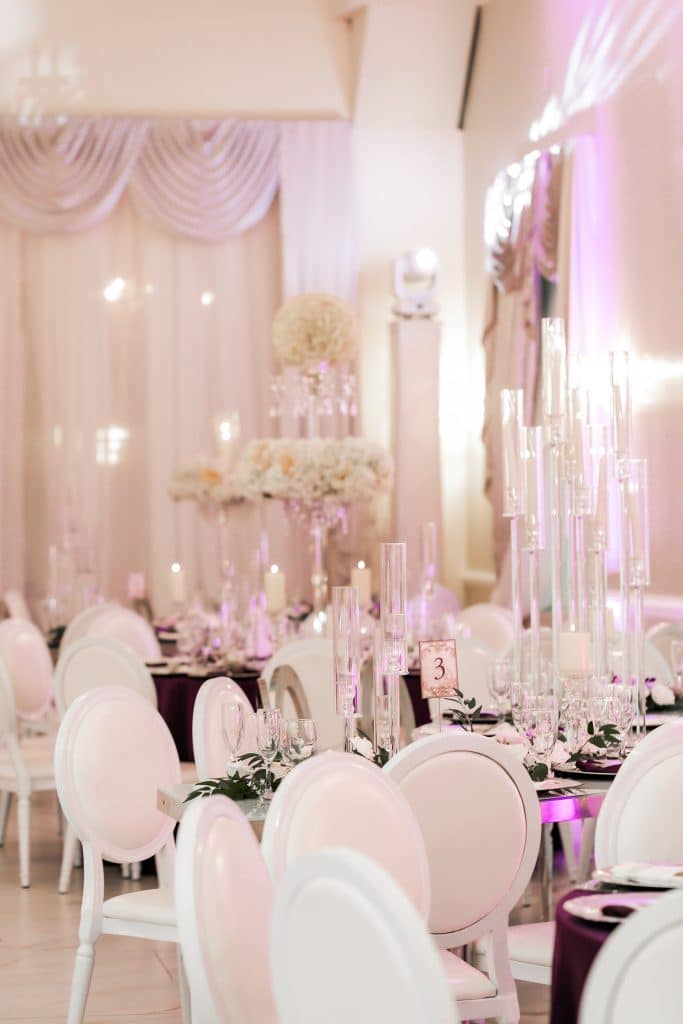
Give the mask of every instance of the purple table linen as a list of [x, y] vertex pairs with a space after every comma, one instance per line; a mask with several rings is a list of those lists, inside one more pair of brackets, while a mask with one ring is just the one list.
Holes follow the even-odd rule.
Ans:
[[[564, 904], [567, 900], [582, 895], [596, 894], [577, 889], [564, 896], [558, 904], [556, 912], [556, 928], [552, 970], [550, 1024], [577, 1024], [582, 993], [586, 979], [595, 958], [606, 939], [611, 935], [615, 925], [595, 924], [573, 916], [564, 909]], [[617, 894], [614, 902], [618, 902]]]

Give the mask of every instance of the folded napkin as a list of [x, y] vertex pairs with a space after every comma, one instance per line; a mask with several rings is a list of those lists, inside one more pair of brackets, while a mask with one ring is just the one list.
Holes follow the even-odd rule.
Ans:
[[651, 882], [669, 883], [683, 886], [683, 864], [656, 864], [644, 862], [625, 862], [611, 868], [611, 874], [616, 879], [631, 880], [644, 883]]

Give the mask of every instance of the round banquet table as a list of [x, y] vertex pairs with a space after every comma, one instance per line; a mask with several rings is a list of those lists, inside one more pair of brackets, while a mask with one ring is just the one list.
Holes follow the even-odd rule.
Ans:
[[159, 711], [168, 726], [176, 744], [180, 760], [189, 762], [194, 761], [194, 755], [192, 737], [192, 719], [194, 704], [201, 685], [209, 678], [227, 674], [243, 689], [255, 710], [261, 706], [257, 681], [260, 675], [256, 670], [244, 670], [228, 673], [224, 670], [210, 671], [201, 676], [182, 674], [152, 674], [157, 693]]
[[[594, 959], [605, 941], [617, 925], [592, 923], [573, 916], [564, 909], [564, 903], [573, 897], [590, 894], [585, 890], [578, 889], [569, 893], [559, 901], [556, 912], [556, 927], [552, 969], [550, 1024], [577, 1024], [583, 987]], [[614, 898], [617, 903], [619, 898], [616, 893]]]

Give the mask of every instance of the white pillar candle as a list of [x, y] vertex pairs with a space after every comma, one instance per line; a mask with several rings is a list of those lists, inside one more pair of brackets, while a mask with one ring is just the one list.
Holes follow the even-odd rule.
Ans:
[[181, 604], [185, 602], [186, 596], [184, 571], [178, 561], [171, 564], [170, 575], [170, 592], [171, 598], [174, 603]]
[[358, 599], [359, 607], [364, 608], [368, 607], [372, 601], [372, 573], [370, 568], [366, 566], [364, 561], [359, 561], [357, 565], [351, 569], [351, 586], [356, 587], [358, 594]]
[[265, 572], [263, 581], [266, 604], [266, 609], [269, 614], [276, 615], [280, 614], [286, 609], [286, 577], [285, 573], [280, 571], [278, 565], [272, 565], [269, 571]]
[[559, 641], [559, 674], [565, 676], [584, 676], [591, 673], [591, 640], [590, 633], [572, 630], [560, 634]]

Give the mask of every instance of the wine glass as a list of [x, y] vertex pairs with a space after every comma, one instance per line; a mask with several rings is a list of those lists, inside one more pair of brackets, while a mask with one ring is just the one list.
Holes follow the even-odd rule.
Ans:
[[532, 748], [539, 759], [546, 764], [548, 778], [553, 778], [552, 761], [552, 752], [558, 737], [558, 709], [557, 700], [554, 696], [546, 695], [534, 695], [528, 697], [522, 709], [521, 715], [523, 727]]
[[259, 709], [256, 714], [257, 747], [266, 765], [265, 775], [266, 783], [265, 789], [260, 795], [257, 810], [264, 814], [266, 801], [272, 798], [272, 778], [271, 765], [280, 747], [282, 738], [282, 715], [280, 709]]
[[489, 673], [488, 685], [489, 691], [495, 703], [499, 715], [504, 716], [510, 701], [512, 678], [512, 665], [508, 659], [497, 659], [491, 666]]
[[610, 687], [610, 701], [611, 717], [619, 732], [619, 757], [623, 759], [626, 755], [626, 744], [628, 735], [632, 726], [636, 701], [636, 687], [617, 683], [613, 683]]
[[223, 736], [230, 755], [230, 759], [226, 767], [226, 775], [231, 775], [236, 763], [236, 757], [240, 749], [244, 737], [245, 717], [243, 704], [238, 700], [234, 699], [223, 702], [221, 706], [221, 721]]
[[292, 764], [297, 764], [311, 757], [315, 751], [317, 736], [314, 720], [302, 718], [285, 720], [283, 732], [283, 753]]

